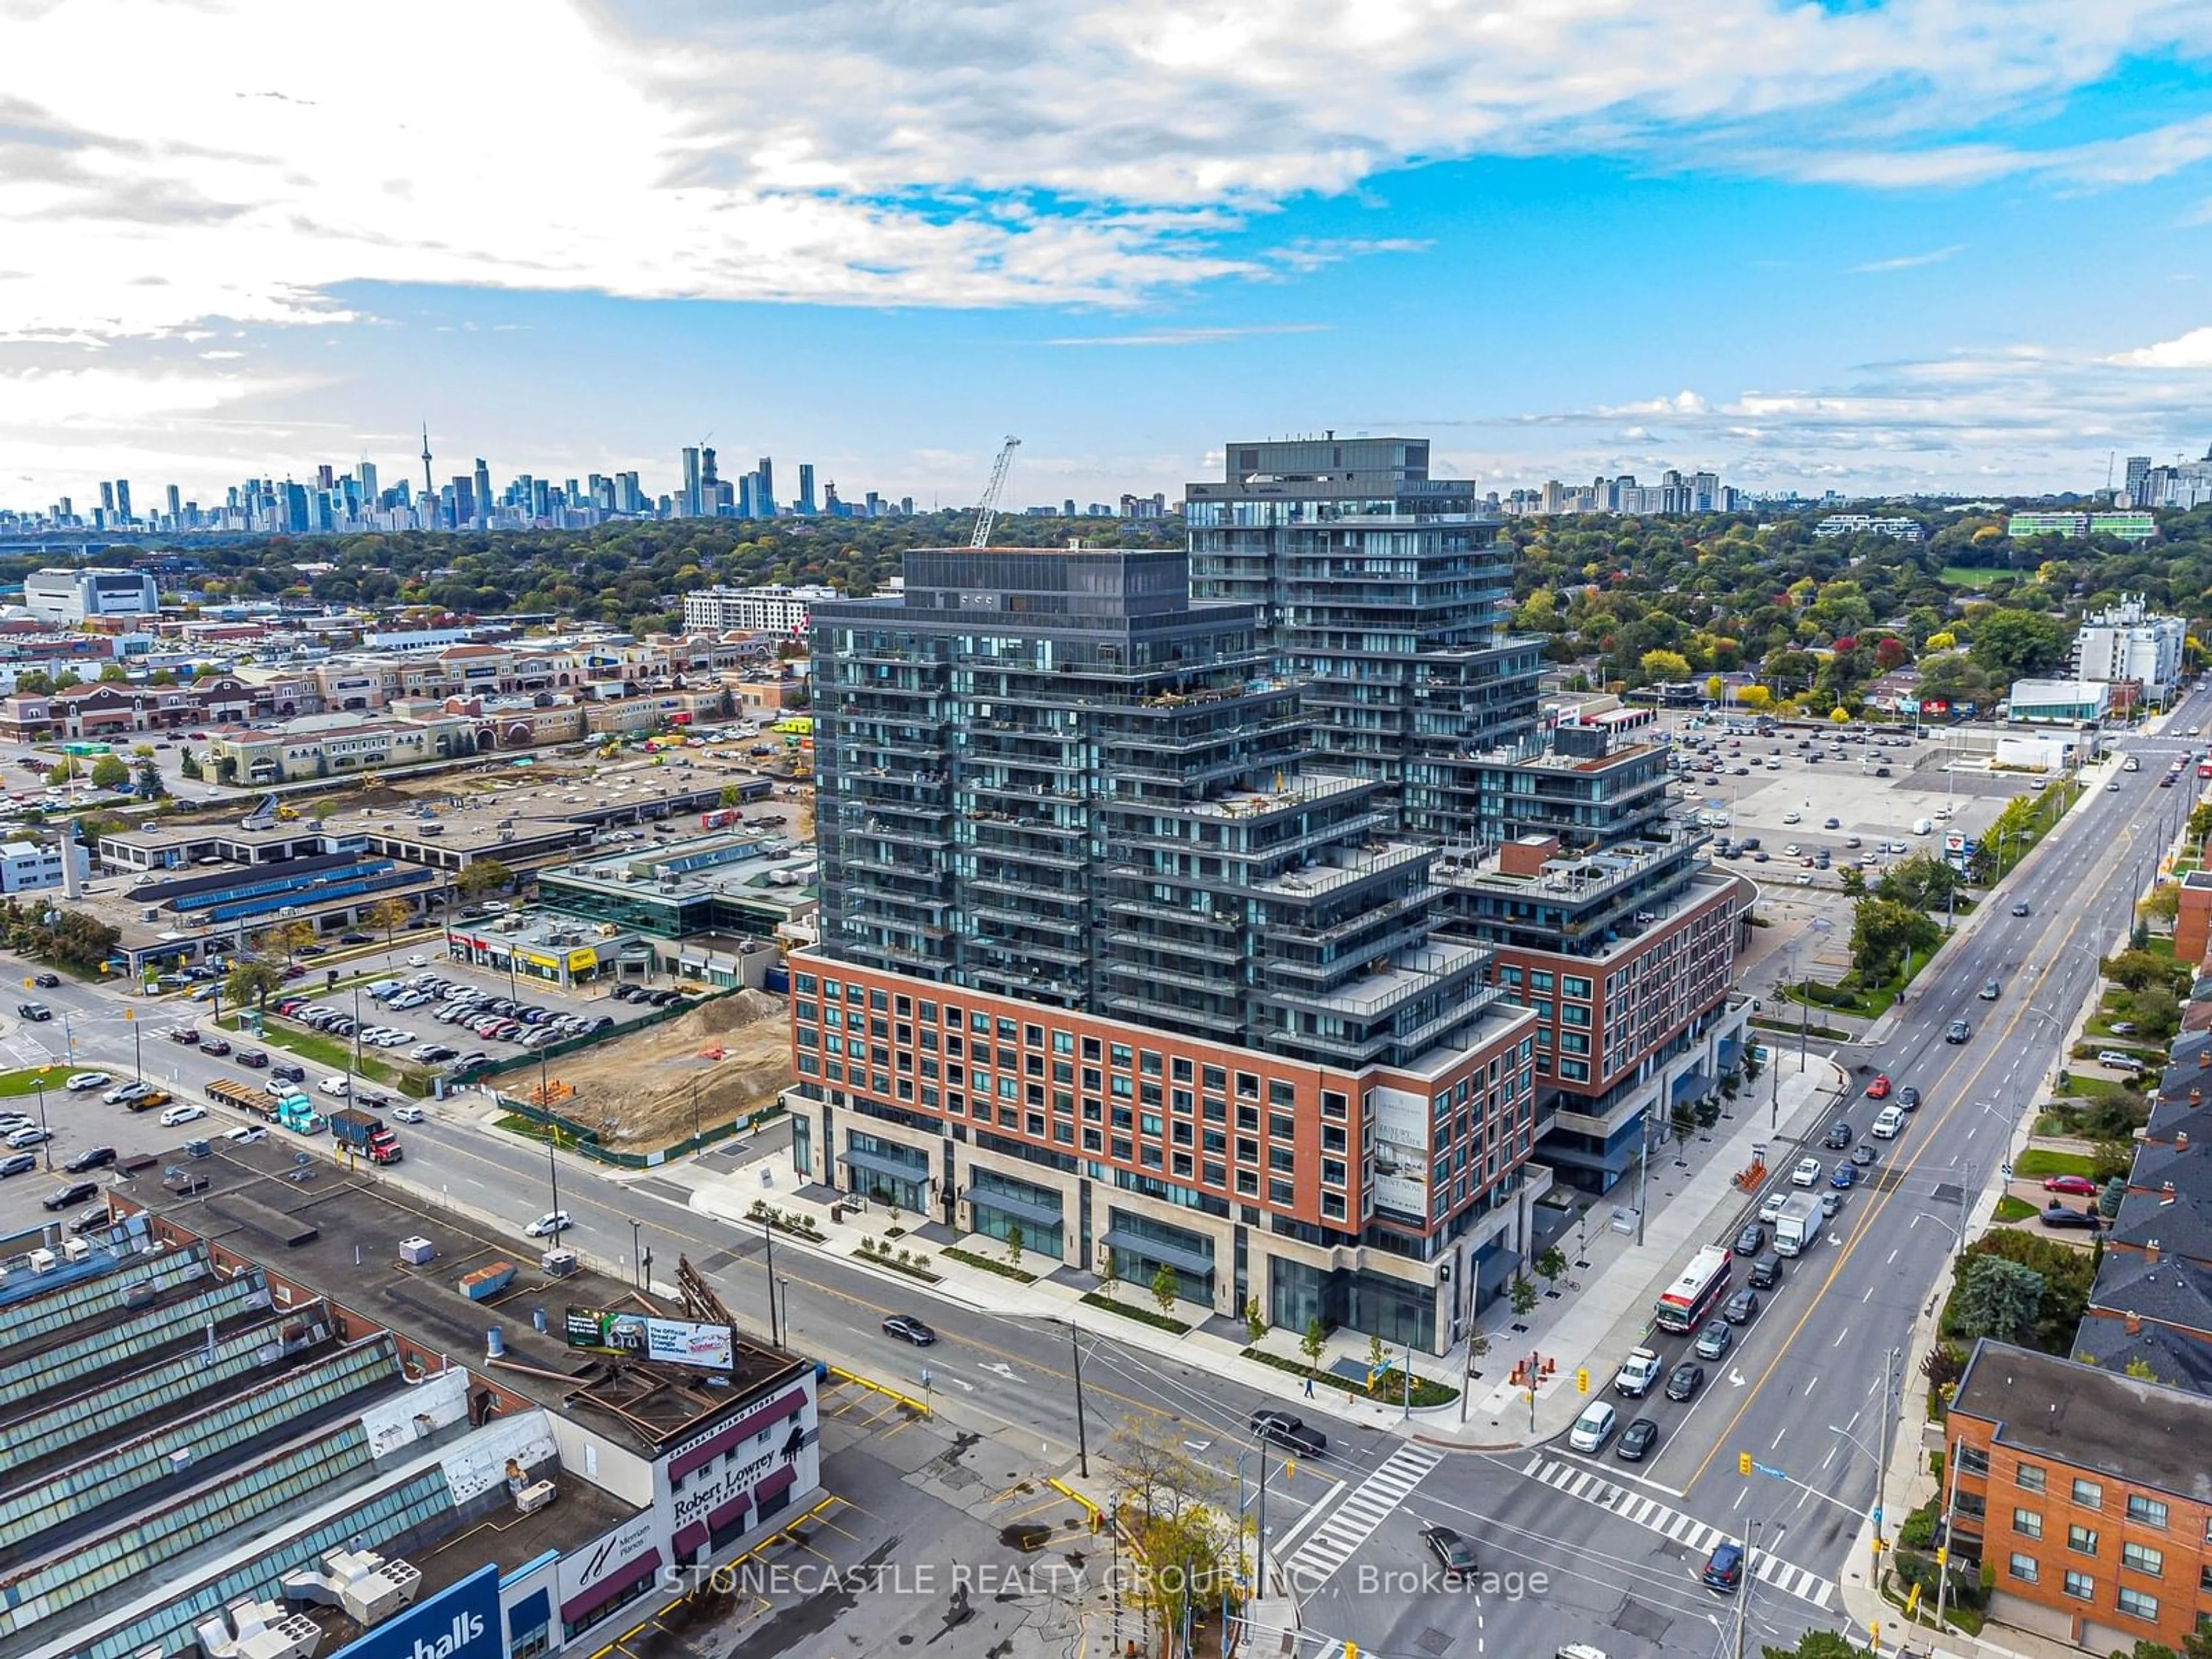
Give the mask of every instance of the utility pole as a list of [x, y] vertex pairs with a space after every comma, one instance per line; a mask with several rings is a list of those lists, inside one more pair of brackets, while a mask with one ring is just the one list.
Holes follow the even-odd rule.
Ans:
[[1876, 1473], [1875, 1528], [1875, 1553], [1878, 1557], [1883, 1547], [1886, 1520], [1886, 1486], [1901, 1401], [1899, 1397], [1902, 1350], [1892, 1346], [1886, 1357], [1883, 1407], [1885, 1416], [1881, 1458]]
[[1946, 1483], [1948, 1491], [1942, 1519], [1942, 1540], [1937, 1549], [1938, 1583], [1936, 1613], [1936, 1627], [1939, 1636], [1943, 1626], [1948, 1575], [1948, 1558], [1953, 1542], [1953, 1530], [1960, 1442], [1952, 1442], [1947, 1452]]
[[1741, 1568], [1742, 1580], [1738, 1598], [1733, 1645], [1734, 1659], [1743, 1659], [1748, 1607], [1755, 1579], [1753, 1569], [1756, 1539], [1760, 1522], [1753, 1519], [1747, 1525]]
[[775, 1279], [773, 1263], [773, 1224], [766, 1219], [762, 1222], [766, 1254], [767, 1291], [771, 1328], [771, 1346], [780, 1348], [781, 1345], [775, 1305]]
[[1265, 1437], [1255, 1435], [1255, 1443], [1258, 1455], [1258, 1483], [1255, 1498], [1255, 1600], [1264, 1600], [1266, 1595], [1267, 1543], [1267, 1534], [1265, 1522], [1265, 1496], [1267, 1480]]
[[1642, 1115], [1638, 1163], [1638, 1178], [1636, 1245], [1640, 1249], [1644, 1246], [1648, 1186], [1648, 1166], [1650, 1155], [1650, 1109], [1648, 1105]]
[[1072, 1319], [1069, 1325], [1074, 1382], [1079, 1445], [1079, 1473], [1084, 1479], [1088, 1480], [1087, 1443], [1080, 1350], [1078, 1328]]

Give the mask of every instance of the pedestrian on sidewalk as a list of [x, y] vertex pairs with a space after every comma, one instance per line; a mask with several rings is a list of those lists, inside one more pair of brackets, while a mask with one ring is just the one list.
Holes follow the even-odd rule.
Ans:
[[1315, 1394], [1313, 1378], [1309, 1375], [1304, 1380], [1304, 1395], [1305, 1398], [1313, 1398]]

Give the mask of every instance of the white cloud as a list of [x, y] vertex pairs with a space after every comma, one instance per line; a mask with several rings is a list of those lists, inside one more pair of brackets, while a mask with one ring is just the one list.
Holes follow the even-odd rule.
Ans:
[[1316, 323], [1291, 323], [1243, 326], [1165, 328], [1134, 333], [1063, 337], [1047, 339], [1042, 343], [1056, 348], [1122, 347], [1167, 347], [1218, 343], [1254, 336], [1276, 336], [1326, 331], [1330, 325]]
[[1850, 267], [1856, 274], [1886, 273], [1946, 262], [1966, 250], [1966, 244], [1955, 244], [1942, 248], [1915, 254], [1899, 256], [1864, 263]]
[[[1048, 0], [983, 8], [959, 0], [826, 0], [804, 8], [720, 7], [681, 0], [609, 10], [607, 0], [396, 0], [305, 8], [270, 0], [57, 0], [0, 11], [0, 56], [18, 93], [0, 98], [0, 221], [11, 229], [0, 293], [0, 338], [88, 340], [183, 331], [206, 319], [276, 325], [360, 320], [329, 295], [344, 283], [415, 283], [880, 306], [1131, 305], [1194, 282], [1297, 273], [1345, 258], [1419, 250], [1408, 238], [1250, 239], [1292, 197], [1350, 191], [1386, 168], [1472, 154], [1605, 153], [1651, 162], [1909, 186], [2039, 172], [2062, 184], [2118, 184], [2212, 156], [2212, 117], [2041, 154], [1953, 135], [2062, 99], [2131, 55], [2212, 50], [2212, 9], [2183, 0], [1919, 0], [1835, 11], [1778, 0], [1703, 0], [1692, 43], [1673, 10], [1604, 0]], [[450, 64], [499, 64], [459, 95], [422, 53]], [[1243, 227], [1252, 250], [1224, 252], [1222, 234]], [[300, 79], [310, 63], [343, 63], [344, 73]]]
[[2192, 330], [2178, 337], [2118, 354], [2112, 361], [2123, 364], [2151, 368], [2212, 369], [2212, 325]]

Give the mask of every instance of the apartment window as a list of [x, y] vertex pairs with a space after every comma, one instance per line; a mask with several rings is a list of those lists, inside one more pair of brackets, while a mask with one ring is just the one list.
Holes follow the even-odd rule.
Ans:
[[1163, 1069], [1162, 1055], [1156, 1051], [1146, 1050], [1139, 1054], [1139, 1069], [1142, 1074], [1155, 1077], [1161, 1076]]
[[1223, 1187], [1227, 1180], [1224, 1165], [1209, 1162], [1202, 1166], [1202, 1180], [1206, 1186]]
[[2123, 1541], [2122, 1566], [2154, 1577], [2162, 1576], [2163, 1551], [2156, 1547], [2133, 1542]]
[[1260, 1080], [1256, 1074], [1240, 1072], [1236, 1075], [1236, 1092], [1240, 1098], [1259, 1099], [1261, 1092]]
[[2126, 1514], [2130, 1521], [2161, 1528], [2167, 1525], [2168, 1506], [2165, 1502], [2138, 1494], [2130, 1494], [2126, 1501]]
[[1346, 1204], [1344, 1197], [1337, 1194], [1325, 1193], [1322, 1200], [1322, 1211], [1324, 1218], [1341, 1221], [1346, 1218]]
[[1101, 1058], [1101, 1041], [1096, 1037], [1085, 1036], [1081, 1039], [1081, 1057], [1086, 1060], [1096, 1061]]
[[1124, 1163], [1132, 1161], [1133, 1154], [1133, 1144], [1128, 1139], [1115, 1138], [1111, 1142], [1111, 1156], [1115, 1160]]
[[1267, 1163], [1271, 1170], [1285, 1173], [1295, 1173], [1296, 1164], [1294, 1150], [1286, 1147], [1271, 1146], [1268, 1152]]
[[2094, 1577], [2080, 1571], [2069, 1570], [2063, 1574], [2063, 1589], [2066, 1595], [2086, 1601], [2094, 1600], [2095, 1590]]
[[2077, 1506], [2094, 1510], [2101, 1509], [2101, 1485], [2095, 1481], [2077, 1478], [2072, 1480], [2070, 1492], [2071, 1500]]
[[1224, 1067], [1207, 1066], [1202, 1068], [1202, 1085], [1205, 1090], [1216, 1092], [1226, 1092], [1226, 1073]]
[[2008, 1559], [2008, 1573], [2014, 1579], [2031, 1584], [2037, 1582], [2039, 1568], [2035, 1557], [2015, 1552], [2010, 1553]]
[[2039, 1512], [2021, 1509], [2015, 1509], [2013, 1513], [2012, 1528], [2014, 1533], [2027, 1538], [2039, 1540], [2043, 1535], [2043, 1517]]
[[1322, 1114], [1324, 1118], [1341, 1120], [1347, 1115], [1347, 1100], [1345, 1095], [1338, 1091], [1323, 1091], [1322, 1094]]
[[1268, 1202], [1277, 1207], [1291, 1207], [1294, 1206], [1295, 1197], [1293, 1183], [1288, 1181], [1271, 1179], [1268, 1184]]
[[1240, 1169], [1237, 1173], [1236, 1189], [1241, 1194], [1256, 1196], [1259, 1191], [1258, 1176], [1254, 1170]]
[[1960, 1445], [1957, 1450], [1961, 1474], [1985, 1477], [1990, 1470], [1987, 1452], [1983, 1449], [1969, 1445]]
[[1202, 1100], [1202, 1116], [1207, 1122], [1225, 1122], [1227, 1111], [1225, 1101], [1210, 1098]]
[[2015, 1485], [2021, 1489], [2038, 1493], [2045, 1492], [2046, 1472], [2044, 1467], [2023, 1462], [2016, 1466], [2014, 1474]]
[[1194, 1079], [1194, 1067], [1191, 1060], [1179, 1056], [1170, 1058], [1170, 1076], [1175, 1082], [1188, 1084]]
[[2159, 1616], [2159, 1601], [2154, 1596], [2128, 1587], [2122, 1587], [2117, 1593], [2117, 1607], [2122, 1613], [2144, 1620], [2155, 1622]]
[[1133, 1065], [1133, 1050], [1128, 1045], [1115, 1043], [1109, 1047], [1109, 1062], [1113, 1066], [1126, 1069]]
[[2069, 1550], [2076, 1553], [2094, 1555], [2099, 1547], [2099, 1534], [2095, 1529], [2077, 1524], [2069, 1524], [2068, 1531], [2067, 1545]]
[[1044, 1033], [1042, 1026], [1032, 1024], [1024, 1026], [1024, 1042], [1030, 1046], [1042, 1048], [1044, 1042]]
[[1237, 1141], [1236, 1156], [1240, 1164], [1256, 1164], [1259, 1160], [1259, 1146], [1257, 1142], [1252, 1139], [1240, 1137]]
[[1268, 1133], [1273, 1139], [1282, 1141], [1293, 1141], [1296, 1137], [1296, 1127], [1294, 1121], [1291, 1116], [1277, 1114], [1270, 1114], [1268, 1122]]
[[1588, 1000], [1591, 994], [1591, 981], [1587, 977], [1565, 976], [1560, 980], [1560, 994], [1564, 997]]
[[1255, 1107], [1239, 1104], [1237, 1113], [1237, 1127], [1241, 1130], [1257, 1132], [1260, 1122], [1258, 1109]]
[[1285, 1080], [1270, 1079], [1267, 1087], [1269, 1104], [1273, 1107], [1294, 1108], [1296, 1104], [1296, 1089], [1293, 1084]]

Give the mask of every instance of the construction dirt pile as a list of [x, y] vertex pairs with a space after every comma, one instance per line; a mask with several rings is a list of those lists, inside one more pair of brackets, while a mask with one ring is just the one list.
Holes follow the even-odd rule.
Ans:
[[[790, 1079], [788, 1015], [781, 999], [748, 990], [705, 1003], [672, 1021], [559, 1059], [549, 1065], [556, 1111], [599, 1132], [605, 1145], [625, 1151], [643, 1152], [681, 1140], [700, 1128], [726, 1123], [771, 1104]], [[535, 1094], [536, 1084], [524, 1073], [507, 1085], [516, 1093]], [[574, 1087], [574, 1095], [561, 1098], [562, 1083]]]

